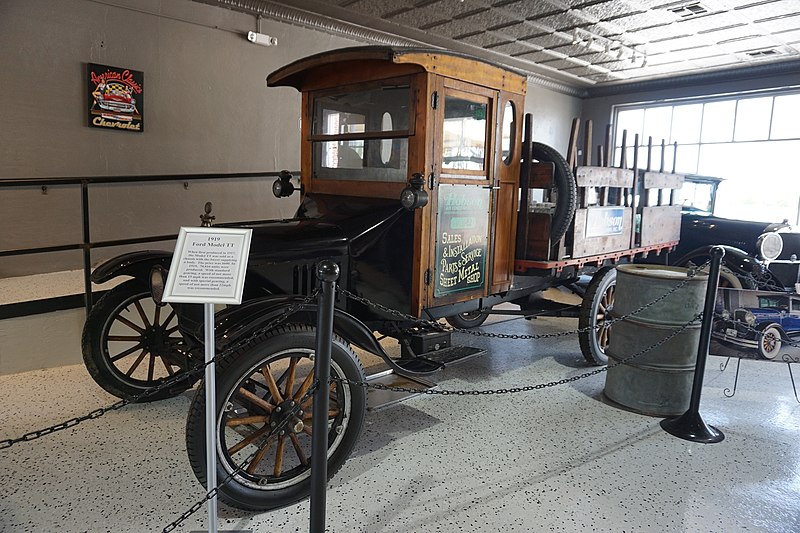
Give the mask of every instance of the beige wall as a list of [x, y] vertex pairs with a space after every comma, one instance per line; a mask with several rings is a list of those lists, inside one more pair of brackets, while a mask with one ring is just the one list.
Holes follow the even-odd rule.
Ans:
[[[0, 178], [259, 172], [299, 169], [299, 133], [300, 95], [292, 88], [266, 88], [265, 77], [272, 71], [296, 59], [328, 49], [366, 44], [304, 28], [264, 19], [259, 31], [278, 38], [278, 47], [261, 47], [246, 41], [245, 32], [256, 29], [255, 17], [187, 0], [1, 0], [0, 15]], [[290, 217], [296, 206], [297, 196], [276, 201], [268, 188], [274, 178], [259, 180], [229, 180], [223, 185], [197, 182], [183, 188], [183, 181], [162, 184], [108, 185], [92, 186], [90, 197], [92, 239], [115, 239], [138, 235], [175, 233], [180, 225], [196, 225], [204, 203], [213, 200], [218, 221]], [[61, 244], [80, 240], [80, 195], [77, 186], [50, 187], [45, 195], [38, 186], [16, 190], [0, 189], [0, 208], [8, 231], [0, 232], [0, 250]], [[144, 134], [87, 127], [86, 63], [92, 62], [144, 71], [145, 115]], [[580, 106], [580, 100], [531, 86], [525, 106], [535, 113], [535, 139], [565, 150], [570, 119]], [[0, 277], [81, 267], [80, 251], [0, 260]], [[122, 248], [95, 250], [92, 262], [120, 253]]]

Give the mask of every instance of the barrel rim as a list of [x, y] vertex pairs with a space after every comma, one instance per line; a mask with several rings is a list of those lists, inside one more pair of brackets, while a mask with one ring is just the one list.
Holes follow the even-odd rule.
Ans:
[[[662, 265], [642, 264], [627, 264], [617, 266], [618, 273], [621, 272], [629, 275], [641, 277], [674, 281], [681, 281], [689, 277], [690, 269], [679, 267]], [[691, 280], [702, 281], [706, 281], [708, 277], [707, 273], [697, 270]]]

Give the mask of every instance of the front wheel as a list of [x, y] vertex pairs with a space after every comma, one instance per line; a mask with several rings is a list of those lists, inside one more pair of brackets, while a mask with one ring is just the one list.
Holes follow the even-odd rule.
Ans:
[[[216, 438], [218, 483], [230, 478], [219, 490], [219, 497], [228, 504], [242, 510], [263, 511], [282, 507], [307, 497], [310, 492], [311, 443], [313, 396], [308, 394], [314, 382], [315, 328], [303, 325], [286, 325], [268, 332], [218, 363], [217, 372]], [[328, 423], [328, 477], [336, 473], [352, 451], [362, 426], [366, 408], [366, 390], [353, 382], [365, 382], [364, 373], [358, 358], [343, 339], [334, 334], [331, 353]], [[186, 431], [187, 452], [196, 477], [207, 489], [205, 431], [205, 393], [201, 388], [194, 397], [189, 412]]]
[[607, 322], [611, 318], [609, 313], [613, 309], [616, 289], [616, 271], [614, 267], [603, 267], [595, 273], [587, 289], [582, 302], [579, 318], [579, 329], [592, 328], [579, 333], [579, 341], [582, 353], [588, 362], [594, 365], [604, 365], [608, 363], [608, 356], [606, 352], [609, 343], [611, 326]]
[[782, 332], [780, 327], [775, 324], [762, 324], [756, 327], [758, 331], [757, 337], [758, 341], [758, 352], [760, 357], [769, 360], [774, 360], [778, 355], [782, 346]]
[[[88, 315], [82, 334], [82, 352], [85, 365], [91, 376], [101, 387], [114, 396], [126, 399], [139, 395], [188, 368], [191, 360], [184, 340], [178, 328], [178, 320], [175, 310], [168, 304], [162, 307], [156, 305], [146, 284], [133, 278], [115, 287], [99, 299]], [[196, 379], [188, 377], [174, 385], [144, 399], [149, 401], [171, 397], [191, 387]]]

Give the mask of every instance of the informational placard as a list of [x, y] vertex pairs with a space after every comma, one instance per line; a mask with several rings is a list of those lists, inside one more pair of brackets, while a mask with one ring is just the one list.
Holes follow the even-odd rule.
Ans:
[[622, 234], [624, 222], [624, 208], [620, 207], [592, 207], [587, 210], [586, 226], [585, 237], [592, 237], [616, 235]]
[[441, 184], [439, 188], [437, 223], [435, 279], [435, 297], [481, 288], [485, 282], [487, 247], [489, 219], [489, 190], [476, 186]]
[[243, 228], [191, 227], [181, 227], [166, 284], [163, 298], [165, 302], [190, 303], [241, 304], [252, 230]]

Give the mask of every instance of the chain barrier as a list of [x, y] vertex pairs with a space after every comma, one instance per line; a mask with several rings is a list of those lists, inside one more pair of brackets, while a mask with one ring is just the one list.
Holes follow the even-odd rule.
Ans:
[[615, 323], [626, 320], [640, 313], [665, 299], [685, 286], [704, 268], [710, 265], [710, 260], [702, 265], [688, 269], [687, 277], [663, 294], [655, 299], [624, 315], [606, 320], [593, 326], [588, 326], [569, 331], [553, 333], [537, 334], [513, 334], [495, 333], [455, 327], [450, 325], [446, 325], [436, 321], [419, 318], [412, 315], [406, 314], [370, 300], [337, 286], [336, 291], [357, 302], [397, 318], [426, 326], [439, 331], [461, 333], [479, 337], [519, 340], [532, 340], [557, 338], [594, 331], [603, 328], [609, 327]]
[[281, 434], [286, 428], [292, 419], [298, 414], [306, 400], [313, 395], [319, 385], [319, 381], [314, 379], [314, 383], [296, 404], [290, 408], [289, 414], [266, 434], [262, 438], [263, 445], [256, 445], [256, 450], [252, 453], [220, 482], [187, 510], [175, 520], [163, 528], [162, 533], [168, 533], [174, 530], [186, 520], [201, 509], [205, 503], [218, 495], [220, 489], [228, 483], [238, 474], [244, 471], [245, 467], [249, 464], [266, 444], [277, 434]]
[[335, 381], [344, 384], [392, 392], [415, 393], [430, 395], [441, 395], [446, 396], [450, 395], [465, 396], [494, 395], [511, 394], [543, 389], [578, 381], [607, 371], [620, 365], [625, 364], [663, 345], [702, 319], [703, 313], [699, 313], [688, 322], [677, 328], [673, 332], [656, 343], [614, 363], [592, 371], [561, 380], [521, 387], [514, 387], [506, 389], [471, 390], [421, 389], [406, 387], [397, 387], [376, 383], [372, 383], [336, 378], [331, 379], [331, 382]]
[[20, 442], [28, 442], [62, 430], [74, 427], [83, 422], [96, 419], [101, 417], [109, 412], [118, 410], [132, 403], [136, 403], [171, 387], [188, 378], [193, 378], [202, 373], [209, 364], [222, 360], [235, 351], [248, 344], [261, 335], [279, 325], [290, 316], [305, 306], [317, 297], [318, 291], [314, 290], [309, 296], [287, 308], [283, 313], [271, 321], [265, 326], [256, 330], [248, 337], [233, 344], [208, 361], [176, 374], [157, 385], [129, 398], [123, 399], [109, 406], [99, 408], [83, 416], [75, 417], [60, 423], [41, 429], [29, 432], [18, 438], [0, 440], [0, 450], [9, 448]]

